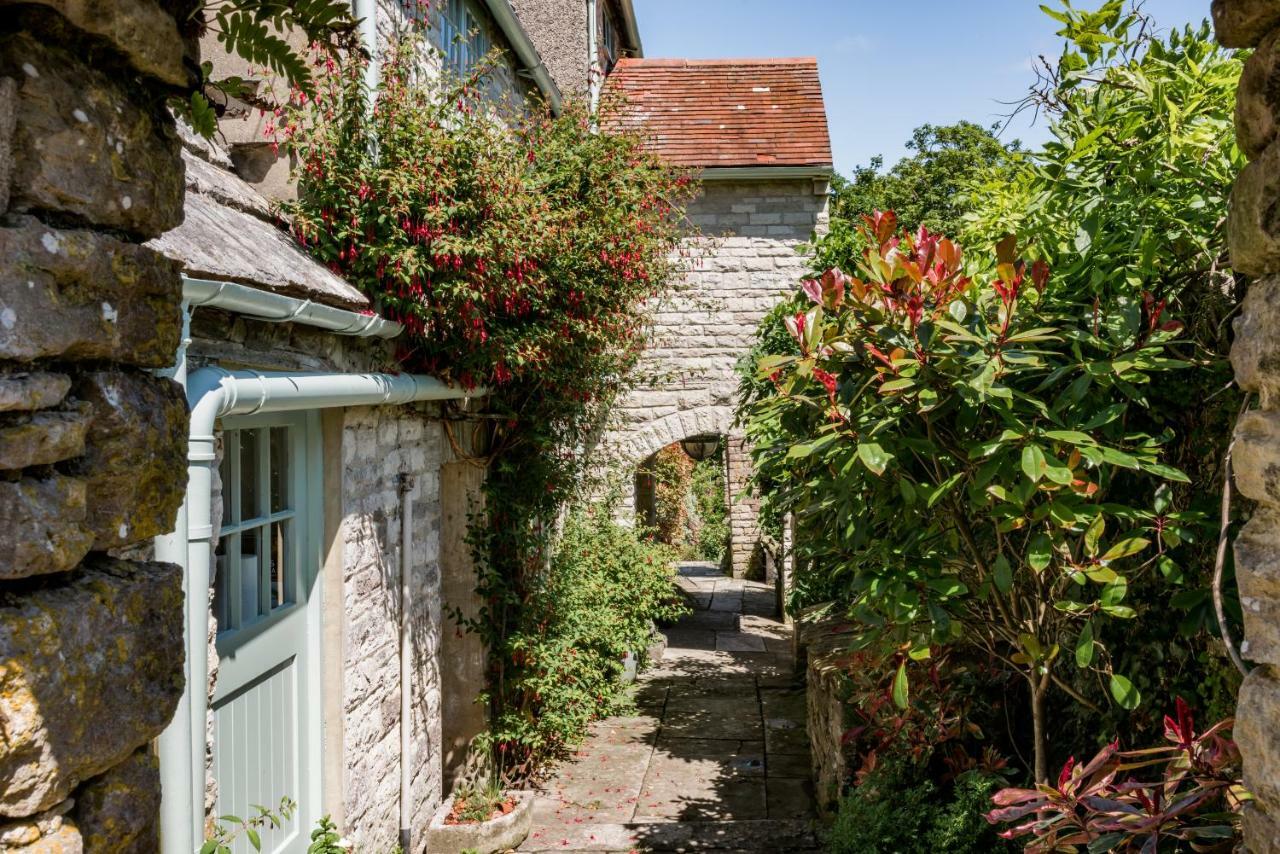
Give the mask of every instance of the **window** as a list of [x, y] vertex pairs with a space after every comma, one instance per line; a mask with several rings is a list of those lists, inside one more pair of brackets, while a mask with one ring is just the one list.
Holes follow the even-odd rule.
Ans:
[[620, 56], [618, 39], [619, 33], [612, 13], [606, 4], [603, 8], [602, 26], [603, 34], [602, 43], [605, 56], [603, 72], [607, 74], [614, 68]]
[[222, 487], [223, 519], [217, 548], [214, 605], [221, 642], [225, 633], [241, 631], [292, 606], [298, 600], [297, 573], [290, 570], [298, 559], [298, 496], [297, 427], [288, 420], [284, 423], [225, 430], [223, 434], [223, 456], [220, 465]]
[[483, 30], [480, 17], [475, 11], [471, 0], [445, 0], [440, 7], [439, 26], [439, 48], [444, 56], [446, 68], [456, 76], [463, 77], [471, 73], [490, 49], [490, 43]]

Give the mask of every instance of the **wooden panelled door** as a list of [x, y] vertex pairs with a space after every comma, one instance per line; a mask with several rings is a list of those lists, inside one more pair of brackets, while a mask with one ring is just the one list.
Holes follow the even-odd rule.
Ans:
[[[257, 813], [254, 804], [276, 808], [285, 796], [299, 805], [292, 819], [281, 828], [261, 830], [262, 853], [281, 854], [306, 851], [310, 830], [321, 814], [320, 594], [319, 588], [322, 476], [319, 419], [316, 413], [285, 413], [226, 420], [223, 426], [223, 456], [219, 467], [222, 483], [223, 518], [216, 552], [213, 612], [217, 620], [218, 677], [213, 702], [213, 771], [218, 787], [216, 814], [246, 818]], [[236, 845], [236, 853], [253, 851], [243, 835]]]

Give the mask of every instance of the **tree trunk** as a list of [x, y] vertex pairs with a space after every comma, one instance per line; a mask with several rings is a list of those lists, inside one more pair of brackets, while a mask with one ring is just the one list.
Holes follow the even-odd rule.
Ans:
[[1048, 784], [1048, 775], [1047, 737], [1045, 715], [1045, 698], [1048, 681], [1047, 677], [1038, 683], [1033, 674], [1028, 676], [1031, 700], [1033, 726], [1034, 776], [1037, 783]]

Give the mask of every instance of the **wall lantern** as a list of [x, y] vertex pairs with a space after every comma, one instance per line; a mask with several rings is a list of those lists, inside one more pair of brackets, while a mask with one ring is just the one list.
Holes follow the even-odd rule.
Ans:
[[720, 437], [716, 435], [700, 435], [683, 439], [680, 444], [683, 450], [693, 461], [702, 461], [711, 457], [719, 447]]

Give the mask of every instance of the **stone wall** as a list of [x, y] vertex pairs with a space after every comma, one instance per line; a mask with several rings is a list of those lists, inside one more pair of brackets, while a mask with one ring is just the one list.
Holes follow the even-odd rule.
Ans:
[[180, 4], [138, 0], [101, 4], [54, 0], [21, 4], [0, 0], [0, 733], [0, 849], [23, 851], [156, 851], [158, 769], [146, 746], [167, 725], [183, 688], [182, 591], [177, 567], [110, 556], [171, 529], [182, 494], [187, 417], [181, 389], [149, 371], [171, 365], [181, 329], [179, 272], [174, 264], [140, 244], [182, 221], [183, 165], [165, 97], [188, 84]]
[[[678, 293], [656, 310], [652, 334], [639, 369], [643, 382], [619, 405], [615, 425], [603, 441], [609, 457], [629, 470], [667, 444], [696, 434], [731, 434], [738, 382], [734, 367], [752, 345], [759, 320], [787, 293], [794, 291], [807, 266], [798, 248], [827, 227], [826, 187], [811, 180], [786, 181], [706, 181], [701, 196], [690, 205], [688, 219], [705, 237], [689, 240], [690, 266]], [[742, 576], [749, 569], [745, 560], [756, 550], [755, 502], [745, 499], [732, 508], [734, 575]], [[745, 484], [750, 467], [740, 443], [728, 453], [733, 482]]]
[[588, 91], [589, 59], [587, 9], [587, 0], [512, 0], [512, 6], [560, 91], [567, 97], [581, 97]]
[[422, 407], [363, 407], [346, 410], [342, 450], [344, 635], [343, 724], [345, 836], [362, 850], [389, 851], [398, 843], [400, 750], [399, 591], [401, 520], [396, 476], [403, 471], [414, 475], [412, 586], [414, 608], [410, 618], [415, 654], [413, 673], [413, 837], [422, 840], [433, 812], [440, 805], [442, 788], [439, 650], [442, 624], [440, 588], [440, 468], [447, 450], [438, 421]]
[[1259, 504], [1234, 545], [1236, 574], [1243, 609], [1245, 636], [1240, 651], [1256, 665], [1241, 688], [1235, 733], [1244, 759], [1245, 783], [1257, 799], [1245, 810], [1245, 843], [1254, 854], [1280, 851], [1280, 544], [1280, 366], [1280, 226], [1274, 213], [1280, 202], [1280, 99], [1276, 98], [1280, 79], [1280, 3], [1273, 0], [1214, 0], [1212, 10], [1217, 40], [1227, 47], [1258, 47], [1246, 64], [1237, 95], [1237, 141], [1250, 160], [1234, 187], [1228, 227], [1232, 265], [1236, 272], [1253, 278], [1236, 325], [1231, 358], [1240, 387], [1259, 396], [1256, 409], [1246, 414], [1237, 424], [1233, 457], [1237, 490]]

